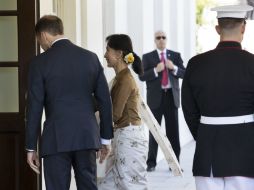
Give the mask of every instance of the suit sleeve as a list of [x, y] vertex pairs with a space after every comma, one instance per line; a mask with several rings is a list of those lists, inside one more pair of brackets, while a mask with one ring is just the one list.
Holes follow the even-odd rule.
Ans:
[[37, 141], [40, 134], [41, 126], [41, 121], [44, 103], [44, 84], [42, 75], [39, 66], [40, 66], [38, 62], [34, 61], [30, 64], [28, 79], [28, 111], [27, 115], [26, 136], [26, 149], [31, 150], [37, 150]]
[[109, 90], [107, 82], [104, 74], [103, 69], [98, 59], [97, 59], [99, 67], [99, 72], [97, 77], [96, 86], [94, 94], [95, 97], [97, 102], [97, 106], [100, 114], [100, 132], [101, 138], [106, 139], [112, 139], [113, 137], [113, 130], [112, 111], [112, 105]]
[[183, 64], [183, 61], [181, 57], [180, 53], [177, 54], [176, 63], [174, 63], [178, 68], [176, 75], [173, 75], [178, 78], [182, 78], [183, 80], [185, 72], [185, 68]]
[[144, 74], [139, 76], [139, 79], [142, 81], [146, 81], [153, 80], [158, 77], [156, 76], [154, 71], [154, 67], [150, 66], [149, 61], [148, 55], [143, 55], [142, 59], [142, 63], [144, 68]]
[[191, 71], [190, 70], [187, 66], [187, 69], [183, 80], [182, 87], [182, 108], [185, 119], [187, 124], [194, 139], [196, 140], [197, 135], [198, 127], [200, 123], [200, 111], [196, 101], [193, 95], [193, 91], [191, 86], [190, 84], [190, 80], [189, 76]]

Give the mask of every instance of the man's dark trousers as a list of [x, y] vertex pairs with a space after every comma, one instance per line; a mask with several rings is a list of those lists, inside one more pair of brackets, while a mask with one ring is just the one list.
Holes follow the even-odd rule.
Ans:
[[77, 190], [97, 190], [96, 177], [96, 150], [84, 150], [82, 151], [76, 151], [61, 153], [50, 155], [44, 157], [44, 171], [46, 186], [46, 190], [69, 190], [70, 186], [71, 178], [71, 167], [73, 166], [77, 188]]
[[[170, 142], [178, 160], [179, 162], [180, 148], [179, 134], [178, 121], [178, 108], [176, 107], [174, 103], [172, 91], [171, 89], [165, 90], [162, 89], [162, 93], [163, 93], [160, 106], [159, 107], [155, 109], [151, 109], [152, 113], [160, 125], [161, 124], [162, 118], [163, 115], [165, 119], [166, 136], [168, 137], [168, 138]], [[151, 133], [149, 133], [149, 148], [147, 164], [150, 167], [154, 167], [156, 166], [156, 162], [158, 147], [158, 145]]]

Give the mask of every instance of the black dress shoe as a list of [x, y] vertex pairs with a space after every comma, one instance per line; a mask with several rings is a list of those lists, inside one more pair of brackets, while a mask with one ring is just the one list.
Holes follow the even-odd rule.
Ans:
[[146, 170], [148, 171], [146, 172], [151, 172], [155, 171], [155, 167], [153, 166], [148, 166]]

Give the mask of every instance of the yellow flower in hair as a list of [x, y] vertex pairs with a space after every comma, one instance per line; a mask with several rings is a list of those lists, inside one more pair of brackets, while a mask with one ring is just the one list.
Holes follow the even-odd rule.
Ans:
[[131, 53], [127, 54], [124, 58], [124, 61], [128, 64], [132, 64], [133, 63], [135, 59], [133, 53]]

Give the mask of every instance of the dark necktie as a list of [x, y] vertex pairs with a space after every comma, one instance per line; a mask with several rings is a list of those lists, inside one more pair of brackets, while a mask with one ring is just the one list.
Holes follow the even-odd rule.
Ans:
[[165, 63], [164, 52], [161, 52], [161, 62], [163, 62], [165, 66], [164, 70], [162, 72], [162, 78], [161, 82], [162, 86], [167, 86], [169, 82], [168, 77], [168, 73], [167, 68]]

